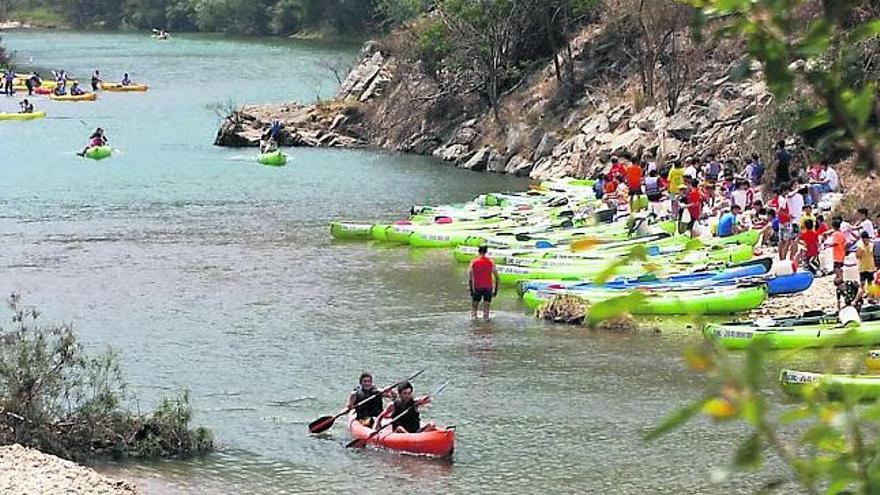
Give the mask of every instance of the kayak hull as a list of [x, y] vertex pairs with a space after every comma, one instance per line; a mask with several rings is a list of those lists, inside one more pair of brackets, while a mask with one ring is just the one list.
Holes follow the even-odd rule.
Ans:
[[[767, 286], [759, 285], [754, 287], [738, 288], [726, 290], [683, 290], [675, 291], [667, 290], [655, 292], [643, 292], [647, 297], [639, 304], [628, 312], [638, 315], [723, 315], [752, 310], [760, 306], [767, 297]], [[524, 303], [531, 309], [536, 309], [553, 298], [556, 294], [563, 294], [581, 299], [586, 303], [594, 304], [614, 298], [625, 296], [629, 291], [599, 289], [591, 291], [553, 291], [549, 292], [527, 291], [523, 296]]]
[[703, 331], [704, 337], [715, 341], [720, 345], [728, 349], [745, 349], [751, 346], [754, 342], [761, 341], [773, 349], [786, 349], [815, 348], [829, 346], [841, 347], [850, 346], [864, 346], [880, 344], [880, 321], [867, 321], [857, 325], [843, 326], [836, 324], [818, 324], [781, 327], [763, 327], [759, 325], [719, 324], [707, 324]]
[[102, 146], [100, 147], [92, 147], [87, 150], [84, 156], [87, 158], [94, 160], [102, 160], [108, 158], [112, 155], [112, 149], [107, 146]]
[[332, 237], [345, 240], [352, 239], [370, 239], [373, 225], [369, 224], [359, 224], [343, 222], [332, 222], [330, 228]]
[[58, 101], [71, 102], [94, 101], [98, 98], [96, 93], [86, 93], [81, 95], [60, 95], [50, 94], [49, 97], [51, 100]]
[[139, 84], [123, 85], [119, 83], [101, 83], [100, 88], [105, 91], [112, 92], [146, 92], [149, 88], [149, 86], [144, 84]]
[[287, 156], [279, 150], [273, 152], [261, 154], [257, 157], [257, 162], [264, 165], [271, 166], [282, 166], [286, 164], [287, 160]]
[[859, 400], [875, 400], [880, 399], [880, 375], [851, 375], [815, 373], [784, 369], [780, 371], [779, 380], [784, 391], [792, 396], [801, 397], [813, 390], [831, 397]]
[[350, 414], [348, 420], [348, 427], [353, 438], [362, 440], [370, 438], [366, 443], [375, 447], [412, 454], [442, 457], [449, 457], [453, 455], [455, 439], [455, 431], [451, 429], [445, 429], [439, 428], [434, 431], [410, 434], [393, 432], [390, 426], [371, 438], [369, 437], [373, 430], [356, 421], [354, 414]]
[[46, 117], [46, 113], [41, 111], [42, 112], [24, 113], [0, 113], [0, 121], [24, 121], [29, 120], [42, 119]]

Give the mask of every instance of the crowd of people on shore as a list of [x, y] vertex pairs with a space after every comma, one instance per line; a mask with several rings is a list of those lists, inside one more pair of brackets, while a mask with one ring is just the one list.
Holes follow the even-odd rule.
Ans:
[[856, 306], [869, 297], [873, 286], [880, 286], [880, 242], [871, 213], [865, 208], [860, 208], [854, 218], [831, 216], [831, 209], [841, 196], [842, 186], [839, 174], [825, 158], [805, 167], [794, 167], [792, 154], [782, 140], [775, 145], [774, 181], [764, 180], [768, 166], [758, 154], [752, 154], [743, 166], [730, 159], [721, 159], [713, 153], [662, 163], [649, 153], [640, 156], [624, 153], [613, 155], [594, 174], [596, 195], [604, 201], [608, 208], [623, 212], [647, 209], [657, 217], [676, 221], [679, 232], [697, 236], [708, 234], [724, 237], [752, 229], [761, 231], [760, 246], [776, 249], [779, 260], [790, 261], [793, 271], [801, 267], [817, 275], [834, 273], [840, 304]]

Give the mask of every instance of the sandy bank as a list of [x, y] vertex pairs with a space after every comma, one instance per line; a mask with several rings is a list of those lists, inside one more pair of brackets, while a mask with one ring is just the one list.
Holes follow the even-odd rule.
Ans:
[[0, 494], [29, 495], [131, 495], [139, 493], [134, 485], [126, 481], [111, 479], [101, 475], [91, 469], [61, 458], [18, 445], [0, 447]]

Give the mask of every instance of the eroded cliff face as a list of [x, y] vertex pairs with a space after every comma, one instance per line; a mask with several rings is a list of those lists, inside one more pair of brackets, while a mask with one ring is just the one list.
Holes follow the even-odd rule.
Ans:
[[281, 144], [295, 146], [369, 146], [435, 156], [456, 166], [472, 170], [512, 174], [539, 179], [562, 176], [586, 176], [605, 163], [603, 157], [611, 152], [650, 153], [662, 161], [710, 152], [737, 159], [745, 154], [739, 145], [755, 138], [754, 123], [766, 113], [772, 97], [761, 80], [732, 81], [727, 75], [739, 61], [708, 58], [697, 62], [700, 73], [690, 80], [678, 98], [678, 110], [670, 115], [665, 102], [654, 105], [638, 104], [632, 93], [638, 82], [632, 68], [626, 69], [620, 48], [608, 40], [602, 26], [585, 30], [571, 45], [582, 88], [563, 101], [552, 63], [531, 74], [513, 91], [504, 97], [497, 113], [474, 95], [449, 94], [421, 70], [418, 62], [403, 59], [382, 51], [378, 43], [366, 43], [359, 63], [350, 72], [333, 101], [304, 106], [295, 103], [243, 107], [224, 121], [215, 144], [230, 146], [257, 146], [261, 130], [277, 119], [286, 125]]

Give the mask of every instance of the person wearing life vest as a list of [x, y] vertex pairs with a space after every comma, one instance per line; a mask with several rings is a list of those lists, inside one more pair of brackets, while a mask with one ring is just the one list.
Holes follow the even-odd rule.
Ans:
[[413, 387], [408, 381], [404, 381], [397, 387], [398, 398], [385, 409], [376, 419], [374, 429], [380, 428], [383, 419], [396, 419], [393, 423], [392, 427], [396, 433], [416, 433], [436, 430], [436, 428], [433, 422], [429, 422], [423, 425], [421, 423], [419, 407], [430, 403], [431, 399], [429, 396], [413, 397]]
[[472, 300], [472, 318], [476, 319], [478, 309], [482, 303], [483, 319], [488, 320], [490, 316], [490, 308], [493, 297], [497, 295], [500, 281], [500, 277], [496, 268], [491, 259], [487, 257], [488, 247], [484, 245], [478, 248], [478, 257], [472, 261], [469, 269], [468, 276], [469, 287]]
[[347, 404], [347, 409], [354, 409], [357, 421], [366, 426], [372, 427], [374, 423], [374, 419], [382, 413], [383, 409], [383, 397], [391, 399], [395, 399], [396, 395], [393, 389], [389, 389], [384, 393], [375, 386], [372, 374], [368, 372], [363, 372], [359, 378], [359, 384], [352, 392], [349, 396]]

